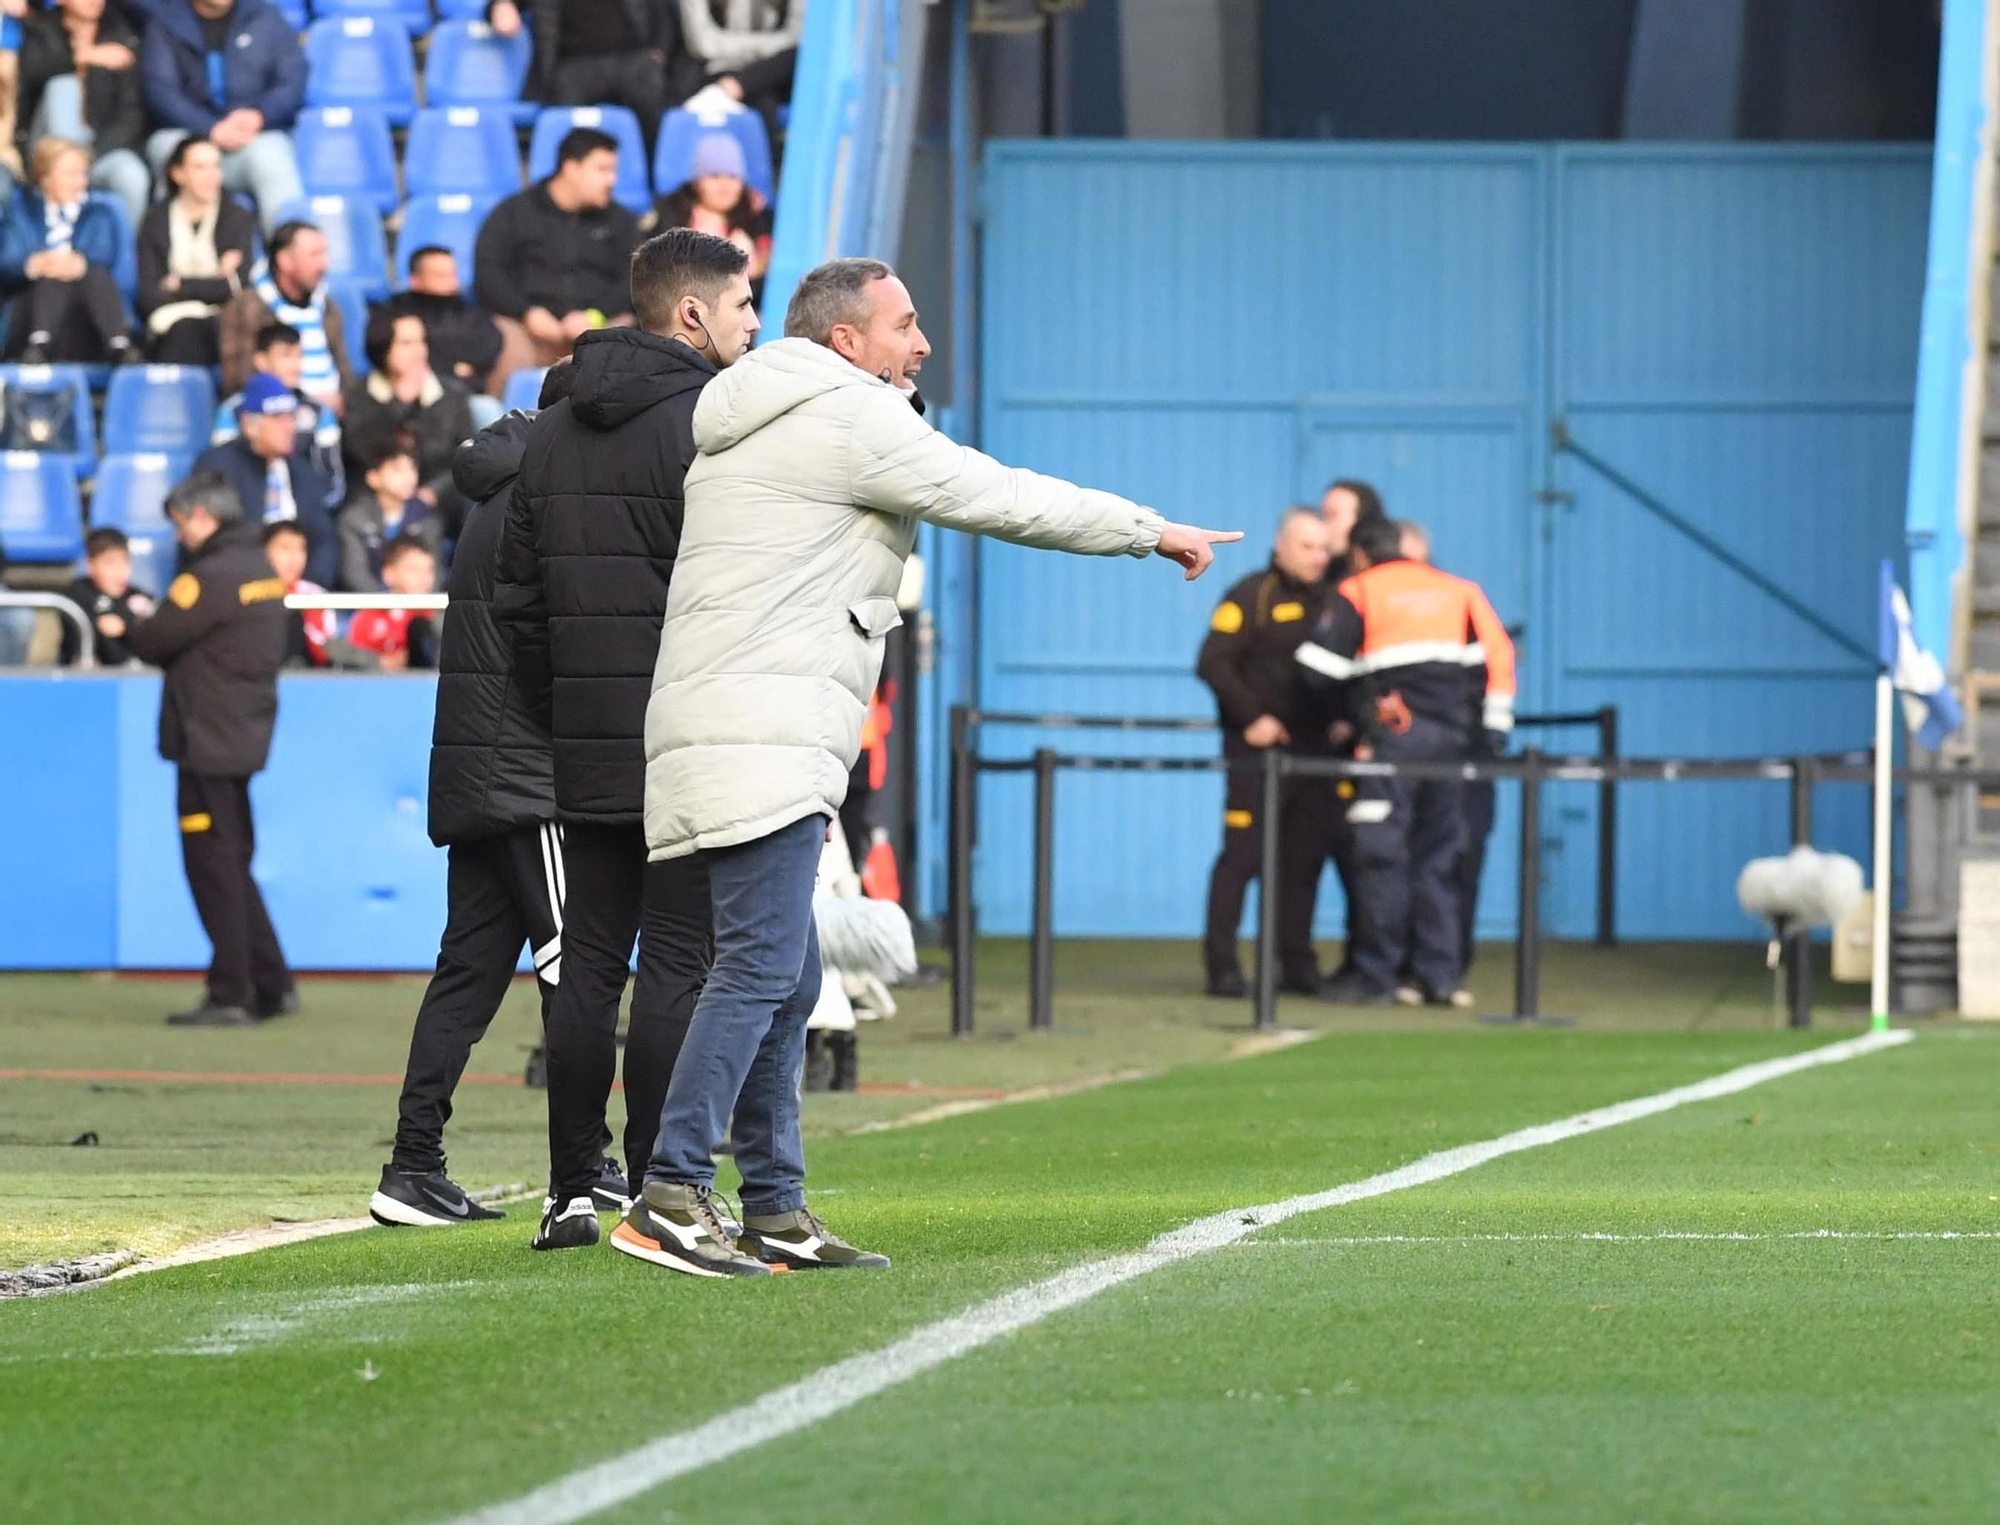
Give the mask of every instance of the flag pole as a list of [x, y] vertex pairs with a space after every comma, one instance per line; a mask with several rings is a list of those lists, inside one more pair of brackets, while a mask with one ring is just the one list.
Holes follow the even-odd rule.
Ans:
[[1889, 998], [1892, 870], [1892, 824], [1894, 684], [1887, 668], [1879, 672], [1876, 684], [1873, 810], [1872, 886], [1871, 1029], [1884, 1032], [1889, 1027]]

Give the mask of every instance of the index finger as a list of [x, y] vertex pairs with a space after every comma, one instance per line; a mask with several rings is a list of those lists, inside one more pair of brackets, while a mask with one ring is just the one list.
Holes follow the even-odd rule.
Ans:
[[1221, 532], [1217, 531], [1203, 531], [1205, 538], [1211, 543], [1232, 543], [1244, 539], [1244, 532], [1238, 531]]

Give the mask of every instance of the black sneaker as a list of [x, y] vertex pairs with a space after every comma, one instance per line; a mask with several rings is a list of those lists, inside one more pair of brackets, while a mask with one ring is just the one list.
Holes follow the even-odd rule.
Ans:
[[888, 1256], [858, 1249], [838, 1237], [808, 1209], [774, 1215], [746, 1214], [737, 1249], [767, 1264], [792, 1270], [887, 1268], [892, 1264]]
[[648, 1182], [611, 1235], [612, 1246], [624, 1254], [684, 1274], [707, 1278], [771, 1274], [774, 1267], [739, 1250], [714, 1205], [710, 1188], [683, 1183]]
[[400, 1170], [391, 1165], [385, 1165], [380, 1184], [369, 1202], [369, 1216], [384, 1226], [444, 1226], [503, 1218], [505, 1213], [476, 1203], [440, 1169], [429, 1173]]
[[300, 997], [294, 987], [274, 999], [259, 999], [256, 1008], [256, 1013], [261, 1020], [298, 1014], [301, 1009]]
[[559, 1205], [555, 1197], [544, 1197], [542, 1218], [530, 1246], [537, 1251], [593, 1246], [599, 1242], [599, 1228], [596, 1205], [590, 1195], [578, 1195]]
[[613, 1159], [607, 1156], [600, 1160], [600, 1178], [593, 1184], [591, 1194], [600, 1210], [621, 1213], [630, 1208], [632, 1201], [626, 1175]]
[[1208, 997], [1222, 999], [1244, 999], [1248, 994], [1248, 988], [1240, 972], [1228, 970], [1209, 974], [1205, 983], [1205, 993]]
[[1337, 977], [1321, 987], [1320, 996], [1332, 1004], [1347, 1006], [1381, 1006], [1391, 1004], [1396, 1000], [1395, 992], [1372, 987], [1361, 979], [1350, 975]]
[[260, 1020], [256, 1013], [245, 1007], [221, 1004], [205, 1000], [200, 1006], [184, 1011], [171, 1014], [165, 1019], [168, 1025], [187, 1027], [226, 1028], [256, 1027]]

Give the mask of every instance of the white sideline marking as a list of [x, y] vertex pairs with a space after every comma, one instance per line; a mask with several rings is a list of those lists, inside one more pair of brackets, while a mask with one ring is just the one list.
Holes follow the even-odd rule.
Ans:
[[1435, 1182], [1502, 1157], [1604, 1130], [1694, 1103], [1723, 1097], [1805, 1070], [1847, 1061], [1910, 1041], [1912, 1032], [1899, 1030], [1861, 1036], [1791, 1056], [1740, 1067], [1702, 1081], [1425, 1156], [1411, 1164], [1328, 1190], [1212, 1215], [1168, 1232], [1138, 1251], [1089, 1262], [927, 1325], [880, 1349], [849, 1357], [701, 1424], [568, 1474], [519, 1497], [459, 1517], [452, 1525], [567, 1525], [643, 1494], [666, 1482], [813, 1425], [956, 1358], [1151, 1271], [1236, 1243], [1258, 1231], [1297, 1216]]
[[1250, 1239], [1238, 1247], [1245, 1249], [1273, 1248], [1362, 1247], [1397, 1245], [1463, 1245], [1497, 1243], [1602, 1243], [1715, 1242], [1768, 1243], [1787, 1241], [1983, 1241], [2000, 1239], [2000, 1231], [1849, 1231], [1824, 1228], [1804, 1231], [1761, 1233], [1722, 1231], [1665, 1231], [1649, 1233], [1588, 1232], [1528, 1234], [1510, 1233], [1452, 1235], [1388, 1235], [1305, 1238]]
[[336, 1289], [315, 1296], [284, 1302], [276, 1313], [242, 1315], [224, 1321], [209, 1332], [155, 1353], [168, 1355], [225, 1356], [281, 1343], [317, 1321], [361, 1309], [472, 1288], [478, 1284], [462, 1280], [433, 1283], [411, 1283], [396, 1285], [359, 1285]]

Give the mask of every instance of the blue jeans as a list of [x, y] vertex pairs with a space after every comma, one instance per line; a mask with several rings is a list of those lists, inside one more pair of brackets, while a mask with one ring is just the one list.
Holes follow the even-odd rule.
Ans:
[[[135, 236], [150, 201], [152, 178], [145, 162], [130, 149], [115, 149], [94, 156], [89, 175], [90, 186], [116, 194], [124, 208]], [[96, 133], [83, 119], [83, 88], [77, 75], [58, 75], [47, 82], [32, 126], [31, 137], [59, 136], [92, 147]]]
[[807, 1021], [818, 1000], [822, 969], [811, 903], [828, 820], [815, 814], [752, 842], [703, 853], [710, 884], [715, 957], [672, 1074], [647, 1179], [709, 1186], [715, 1177], [714, 1153], [734, 1117], [734, 1157], [743, 1179], [742, 1207], [746, 1213], [777, 1214], [804, 1206], [804, 1154], [800, 1126], [800, 1093]]
[[[276, 228], [280, 212], [290, 203], [302, 200], [305, 194], [291, 137], [286, 133], [268, 129], [257, 134], [243, 149], [222, 154], [223, 185], [229, 192], [246, 192], [255, 202], [260, 222], [267, 237]], [[164, 183], [166, 161], [180, 141], [190, 134], [176, 128], [156, 131], [147, 139], [146, 151], [155, 173]]]

